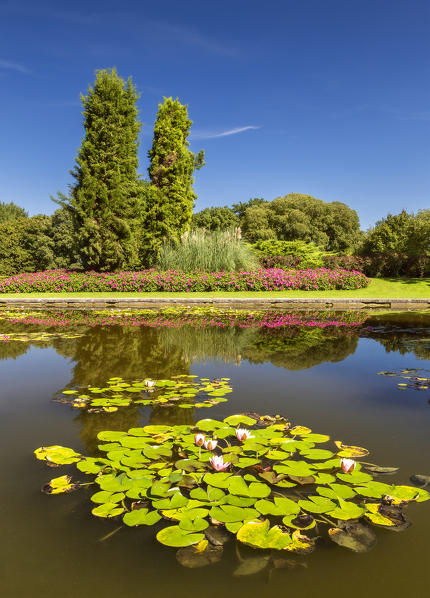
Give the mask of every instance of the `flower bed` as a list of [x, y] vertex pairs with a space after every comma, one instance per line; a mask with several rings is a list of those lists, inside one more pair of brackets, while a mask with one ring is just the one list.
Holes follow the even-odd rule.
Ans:
[[264, 269], [253, 272], [218, 272], [210, 273], [200, 272], [186, 273], [174, 270], [162, 272], [152, 269], [139, 272], [102, 273], [91, 272], [79, 273], [60, 270], [20, 274], [0, 280], [0, 292], [4, 293], [59, 292], [162, 292], [255, 291], [319, 290], [354, 289], [365, 287], [369, 284], [368, 278], [360, 272], [339, 269], [331, 270], [322, 268], [311, 270], [302, 270], [287, 272], [281, 269]]

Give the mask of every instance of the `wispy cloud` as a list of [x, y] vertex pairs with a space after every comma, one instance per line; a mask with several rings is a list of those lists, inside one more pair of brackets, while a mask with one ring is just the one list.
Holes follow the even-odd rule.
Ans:
[[28, 74], [30, 71], [25, 66], [21, 64], [16, 62], [3, 59], [0, 58], [0, 69], [3, 70], [9, 70], [22, 73], [23, 74]]
[[191, 137], [193, 139], [208, 139], [219, 138], [234, 135], [251, 130], [256, 130], [261, 128], [259, 126], [255, 126], [249, 125], [251, 126], [238, 127], [224, 131], [220, 132], [204, 131], [198, 131], [192, 132]]

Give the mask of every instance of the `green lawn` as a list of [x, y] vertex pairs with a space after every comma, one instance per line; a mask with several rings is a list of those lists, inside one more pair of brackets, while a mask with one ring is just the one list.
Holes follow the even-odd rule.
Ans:
[[402, 278], [400, 279], [371, 279], [370, 285], [366, 288], [353, 290], [317, 291], [273, 291], [265, 292], [259, 291], [237, 292], [199, 292], [194, 293], [178, 292], [151, 292], [145, 293], [131, 292], [127, 293], [113, 292], [87, 293], [83, 292], [49, 293], [12, 293], [8, 294], [0, 293], [0, 298], [17, 297], [86, 297], [92, 298], [101, 297], [179, 297], [226, 297], [251, 298], [272, 297], [311, 298], [315, 297], [328, 298], [380, 298], [384, 299], [411, 298], [430, 298], [430, 278], [417, 279], [411, 278]]

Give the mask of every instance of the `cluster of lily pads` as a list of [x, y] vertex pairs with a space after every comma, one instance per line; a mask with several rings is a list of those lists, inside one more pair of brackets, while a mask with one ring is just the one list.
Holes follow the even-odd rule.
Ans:
[[61, 333], [57, 332], [53, 333], [43, 332], [37, 332], [33, 333], [29, 332], [27, 333], [0, 333], [0, 342], [9, 342], [13, 341], [24, 342], [49, 342], [58, 338], [65, 339], [74, 339], [79, 338], [84, 335], [77, 333]]
[[[378, 375], [382, 375], [388, 377], [398, 377], [404, 380], [408, 380], [406, 382], [397, 383], [400, 389], [411, 388], [415, 390], [426, 390], [430, 389], [430, 378], [429, 376], [430, 370], [419, 369], [407, 369], [387, 371], [379, 372]], [[422, 372], [426, 372], [424, 376]]]
[[125, 381], [122, 377], [113, 377], [109, 379], [104, 387], [98, 387], [90, 386], [78, 389], [69, 388], [62, 391], [62, 396], [57, 401], [70, 404], [75, 408], [86, 409], [89, 413], [106, 412], [116, 412], [118, 408], [132, 405], [155, 406], [174, 406], [182, 408], [205, 407], [211, 407], [227, 400], [224, 396], [232, 391], [228, 378], [215, 379], [201, 378], [195, 375], [184, 374], [175, 376], [171, 379]]
[[[404, 512], [408, 503], [427, 501], [430, 494], [422, 488], [388, 483], [374, 480], [374, 475], [388, 475], [396, 472], [397, 468], [383, 467], [356, 460], [369, 454], [367, 450], [335, 441], [331, 448], [321, 448], [330, 440], [328, 435], [314, 433], [305, 426], [293, 426], [281, 416], [261, 416], [257, 414], [241, 414], [227, 417], [222, 421], [204, 418], [193, 425], [151, 425], [122, 431], [103, 431], [98, 434], [100, 456], [88, 457], [61, 446], [41, 447], [35, 451], [36, 457], [52, 466], [75, 464], [80, 472], [94, 476], [93, 515], [106, 519], [120, 518], [126, 526], [157, 526], [156, 537], [161, 544], [180, 549], [177, 560], [190, 566], [212, 563], [221, 558], [223, 541], [229, 536], [252, 548], [306, 554], [313, 551], [317, 542], [328, 538], [340, 545], [364, 553], [375, 544], [376, 536], [368, 524], [400, 531], [409, 525]], [[56, 494], [77, 489], [82, 484], [65, 475], [50, 481], [44, 488], [45, 492]]]

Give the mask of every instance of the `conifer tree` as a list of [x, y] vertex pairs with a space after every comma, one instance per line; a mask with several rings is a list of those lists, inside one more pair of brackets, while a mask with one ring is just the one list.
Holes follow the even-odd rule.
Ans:
[[151, 186], [148, 192], [145, 230], [146, 248], [150, 255], [156, 256], [162, 243], [168, 241], [178, 241], [183, 233], [190, 229], [194, 203], [197, 196], [193, 190], [194, 176], [194, 171], [201, 168], [204, 164], [204, 152], [200, 151], [196, 156], [189, 148], [188, 137], [192, 123], [188, 116], [187, 106], [180, 103], [178, 99], [164, 98], [164, 102], [160, 104], [154, 127], [154, 134], [152, 147], [149, 152], [150, 164], [149, 171]]
[[99, 271], [109, 271], [135, 268], [138, 264], [139, 237], [142, 214], [142, 196], [143, 186], [138, 174], [138, 136], [141, 126], [136, 105], [139, 96], [130, 78], [126, 82], [118, 76], [116, 69], [97, 71], [94, 86], [89, 88], [87, 95], [81, 95], [85, 133], [72, 174], [76, 181], [70, 188], [70, 197], [59, 195], [59, 202], [71, 212], [73, 220], [78, 253], [84, 268]]

